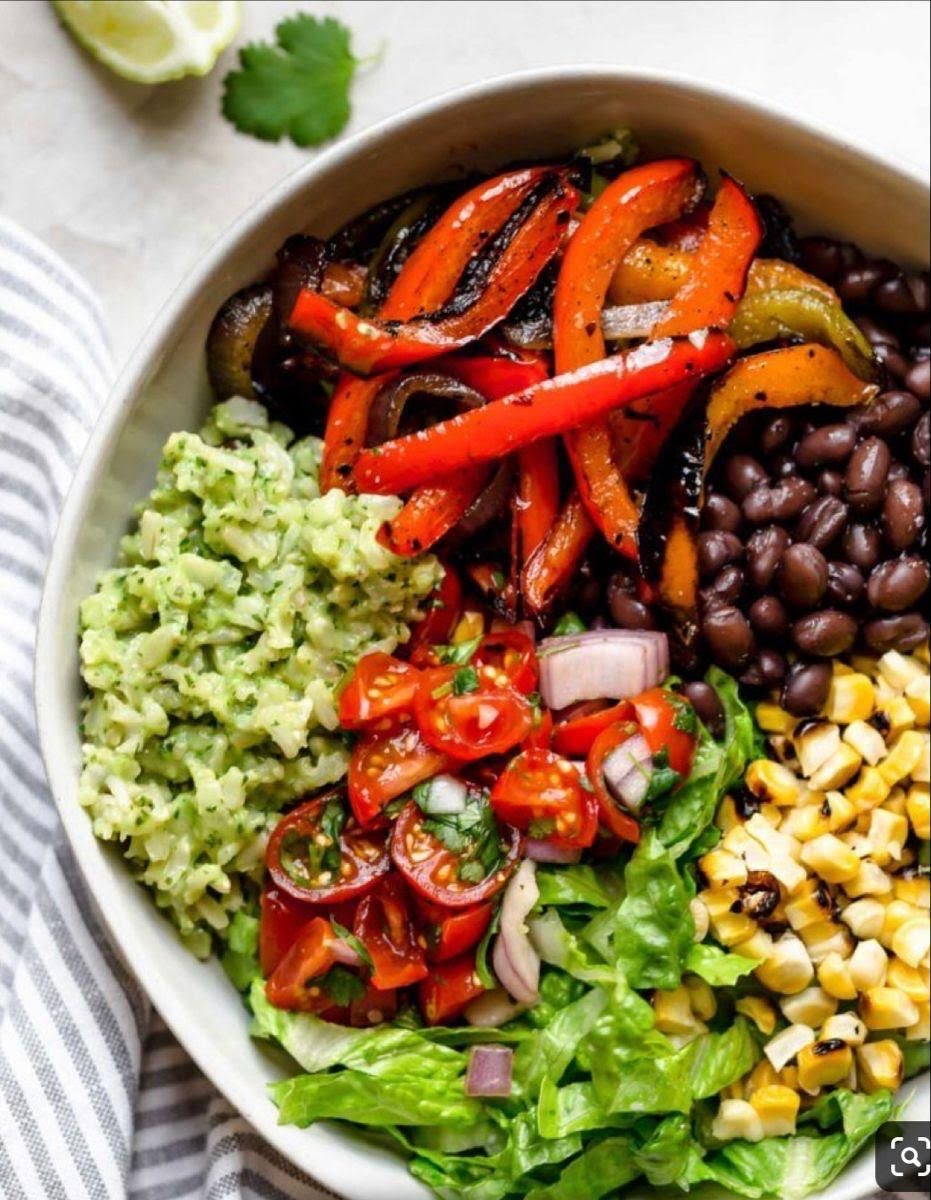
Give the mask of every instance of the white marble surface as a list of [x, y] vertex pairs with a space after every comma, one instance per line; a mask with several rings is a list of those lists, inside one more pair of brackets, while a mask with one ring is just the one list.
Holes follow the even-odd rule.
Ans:
[[[247, 0], [244, 27], [236, 42], [268, 36], [277, 19], [298, 9], [334, 13], [351, 26], [360, 57], [385, 47], [380, 61], [361, 75], [354, 88], [351, 131], [451, 87], [521, 68], [555, 63], [602, 62], [669, 69], [740, 87], [858, 140], [927, 166], [929, 154], [929, 5], [919, 2], [664, 2], [386, 2], [309, 3], [305, 0]], [[234, 55], [229, 51], [210, 77], [151, 88], [124, 83], [88, 59], [61, 30], [45, 0], [0, 0], [0, 210], [50, 242], [98, 287], [108, 309], [116, 358], [122, 362], [168, 294], [203, 250], [259, 195], [309, 155], [289, 144], [268, 145], [237, 134], [218, 114], [220, 86]]]

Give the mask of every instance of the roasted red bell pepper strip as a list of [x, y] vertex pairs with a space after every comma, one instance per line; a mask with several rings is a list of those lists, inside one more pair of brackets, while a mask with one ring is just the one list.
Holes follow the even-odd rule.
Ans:
[[687, 379], [698, 379], [723, 367], [733, 353], [733, 343], [724, 333], [712, 332], [696, 343], [687, 339], [643, 345], [534, 386], [525, 391], [460, 414], [419, 433], [403, 437], [363, 452], [356, 465], [355, 478], [360, 490], [383, 494], [402, 492], [425, 481], [515, 452], [537, 441], [588, 424], [641, 397], [665, 390]]
[[578, 494], [573, 492], [547, 535], [528, 560], [521, 574], [521, 592], [526, 608], [535, 616], [542, 616], [570, 582], [576, 566], [591, 538], [595, 528]]
[[692, 268], [683, 285], [670, 302], [669, 309], [654, 328], [652, 337], [680, 336], [701, 328], [723, 328], [728, 324], [746, 287], [748, 273], [763, 232], [762, 223], [751, 200], [742, 186], [725, 174], [710, 213], [707, 231], [695, 253]]
[[307, 288], [300, 293], [289, 318], [290, 327], [330, 353], [346, 368], [360, 375], [396, 370], [451, 352], [480, 337], [502, 319], [535, 282], [540, 272], [562, 245], [571, 215], [578, 202], [578, 191], [555, 176], [555, 191], [544, 197], [518, 230], [491, 269], [486, 286], [477, 300], [462, 312], [435, 320], [413, 320], [398, 325], [368, 320], [326, 298], [322, 293]]
[[649, 397], [611, 415], [610, 419], [614, 460], [623, 478], [630, 483], [641, 483], [648, 479], [665, 441], [679, 419], [695, 389], [694, 382], [687, 381], [663, 392]]
[[[547, 171], [543, 166], [512, 171], [480, 183], [454, 202], [414, 249], [401, 270], [378, 316], [387, 320], [409, 320], [448, 301], [468, 261], [511, 215]], [[329, 406], [320, 483], [324, 491], [335, 487], [346, 488], [351, 482], [351, 467], [364, 444], [372, 400], [390, 379], [362, 380], [345, 373], [337, 383]]]
[[[692, 159], [668, 159], [630, 169], [610, 184], [592, 206], [569, 243], [561, 265], [554, 298], [554, 351], [557, 372], [571, 371], [604, 358], [606, 348], [600, 325], [601, 312], [613, 273], [636, 239], [647, 229], [677, 218], [700, 196], [701, 179]], [[613, 461], [611, 430], [602, 413], [602, 419], [568, 433], [565, 440], [581, 497], [595, 522], [613, 546], [629, 556], [636, 557], [637, 510], [624, 479]]]

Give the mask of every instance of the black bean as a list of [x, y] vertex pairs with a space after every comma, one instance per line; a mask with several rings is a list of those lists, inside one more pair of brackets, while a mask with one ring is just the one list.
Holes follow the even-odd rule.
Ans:
[[835, 286], [839, 296], [845, 304], [865, 304], [873, 291], [889, 274], [889, 269], [879, 262], [866, 261], [843, 272], [838, 279]]
[[837, 496], [841, 496], [843, 492], [844, 482], [844, 477], [840, 472], [828, 469], [821, 472], [817, 478], [816, 485], [819, 492], [825, 495]]
[[826, 609], [808, 614], [795, 622], [792, 628], [792, 636], [799, 650], [806, 654], [817, 657], [829, 657], [843, 653], [848, 650], [853, 643], [857, 632], [857, 623], [853, 618], [837, 609]]
[[865, 588], [865, 579], [859, 568], [850, 563], [840, 562], [835, 561], [828, 564], [828, 582], [826, 595], [832, 604], [840, 605], [846, 607], [856, 604], [862, 596]]
[[822, 550], [831, 545], [843, 532], [847, 525], [848, 507], [839, 497], [832, 495], [825, 495], [818, 498], [805, 509], [796, 526], [795, 535], [797, 540], [808, 543]]
[[702, 512], [702, 523], [704, 528], [712, 530], [723, 530], [734, 534], [739, 530], [742, 520], [740, 509], [732, 500], [721, 493], [711, 493], [705, 502]]
[[771, 476], [775, 481], [795, 474], [797, 470], [797, 466], [794, 456], [791, 452], [785, 452], [771, 457], [768, 464]]
[[711, 584], [711, 590], [715, 595], [727, 604], [735, 603], [743, 591], [744, 581], [744, 572], [734, 564], [729, 564], [722, 568]]
[[891, 455], [887, 444], [878, 437], [868, 437], [857, 445], [850, 457], [845, 474], [845, 495], [852, 508], [859, 512], [871, 512], [882, 502], [887, 474], [891, 461]]
[[905, 375], [905, 384], [909, 390], [922, 400], [927, 401], [931, 398], [931, 358], [923, 357], [914, 362], [908, 369]]
[[789, 625], [789, 617], [784, 605], [778, 597], [771, 595], [765, 595], [755, 600], [748, 610], [748, 616], [754, 631], [762, 640], [779, 641], [786, 636]]
[[906, 391], [896, 390], [882, 393], [872, 405], [862, 411], [858, 421], [859, 430], [863, 433], [888, 437], [909, 427], [917, 418], [922, 408], [916, 396]]
[[898, 274], [877, 285], [871, 298], [876, 306], [881, 310], [899, 316], [919, 316], [927, 310], [931, 293], [927, 278], [917, 274]]
[[699, 533], [697, 550], [699, 567], [702, 579], [714, 577], [723, 566], [740, 558], [743, 553], [743, 544], [735, 534], [720, 529]]
[[612, 619], [618, 628], [635, 630], [653, 630], [656, 625], [654, 615], [648, 606], [633, 596], [618, 593], [610, 603], [610, 610]]
[[880, 348], [877, 352], [877, 356], [883, 365], [888, 375], [898, 383], [904, 383], [910, 367], [909, 361], [901, 351], [891, 348]]
[[719, 738], [723, 737], [725, 732], [725, 716], [723, 706], [717, 693], [712, 686], [702, 681], [693, 681], [683, 685], [681, 691], [691, 703], [700, 719], [708, 728], [714, 737]]
[[[887, 476], [887, 485], [896, 480], [909, 479], [911, 474], [908, 467], [903, 462], [893, 461], [890, 466]], [[888, 485], [887, 487], [887, 495], [888, 493]]]
[[856, 323], [870, 343], [874, 348], [887, 347], [899, 349], [900, 345], [899, 338], [888, 328], [879, 324], [869, 316], [864, 315], [856, 317]]
[[758, 460], [749, 455], [735, 453], [725, 462], [723, 475], [728, 489], [733, 497], [739, 500], [755, 489], [768, 483], [768, 473]]
[[931, 579], [931, 567], [918, 555], [907, 555], [878, 565], [870, 575], [867, 586], [868, 599], [873, 608], [895, 613], [901, 612], [914, 606], [927, 590]]
[[896, 550], [900, 551], [908, 549], [914, 544], [925, 524], [924, 506], [920, 487], [907, 477], [894, 479], [888, 487], [882, 510], [882, 523], [887, 541]]
[[762, 687], [773, 688], [781, 684], [787, 673], [788, 665], [783, 655], [769, 647], [760, 651], [755, 662], [751, 668], [760, 679]]
[[848, 526], [842, 541], [843, 555], [848, 561], [866, 572], [870, 571], [879, 560], [881, 552], [881, 538], [879, 532], [871, 527], [860, 523], [855, 523]]
[[821, 551], [814, 546], [806, 543], [797, 543], [786, 550], [779, 567], [779, 589], [784, 600], [794, 609], [811, 610], [819, 604], [827, 587], [828, 577], [827, 563]]
[[702, 631], [714, 658], [722, 665], [732, 670], [744, 667], [749, 659], [754, 647], [754, 639], [748, 620], [736, 607], [725, 605], [704, 614], [702, 622]]
[[823, 426], [808, 434], [799, 443], [795, 452], [796, 461], [801, 468], [807, 470], [828, 463], [840, 463], [847, 459], [856, 444], [856, 429], [849, 423], [837, 423]]
[[768, 589], [780, 561], [789, 543], [789, 536], [781, 526], [770, 526], [753, 532], [746, 546], [747, 578], [751, 587], [759, 593]]
[[818, 714], [822, 709], [828, 697], [832, 676], [830, 665], [823, 663], [797, 663], [790, 669], [782, 690], [782, 706], [795, 716], [808, 716]]
[[818, 236], [803, 238], [799, 244], [799, 249], [802, 266], [807, 270], [830, 283], [834, 282], [841, 271], [849, 268], [863, 261], [863, 256], [853, 244]]
[[742, 511], [747, 519], [756, 524], [768, 522], [789, 520], [799, 515], [802, 511], [817, 495], [813, 485], [799, 476], [793, 475], [782, 479], [772, 487], [762, 487], [746, 496], [742, 505]]
[[911, 446], [913, 456], [920, 465], [927, 468], [931, 465], [931, 413], [926, 411], [919, 419], [912, 433]]
[[929, 635], [929, 626], [919, 613], [907, 613], [892, 617], [874, 619], [866, 624], [863, 629], [864, 640], [870, 648], [880, 653], [893, 649], [905, 653], [909, 653], [925, 642]]
[[791, 417], [783, 414], [777, 414], [770, 419], [763, 429], [760, 440], [761, 447], [765, 455], [769, 455], [783, 447], [793, 434], [795, 426]]

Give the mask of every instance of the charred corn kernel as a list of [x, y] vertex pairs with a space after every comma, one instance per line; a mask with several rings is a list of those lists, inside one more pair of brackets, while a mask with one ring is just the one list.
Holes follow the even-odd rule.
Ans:
[[815, 1043], [815, 1032], [808, 1025], [791, 1025], [774, 1036], [764, 1046], [764, 1054], [776, 1071], [782, 1071], [805, 1047]]
[[927, 666], [931, 660], [931, 643], [927, 639], [912, 652], [912, 656]]
[[823, 921], [805, 927], [799, 934], [813, 963], [818, 964], [830, 955], [835, 953], [846, 960], [853, 952], [853, 940], [847, 928], [833, 921]]
[[888, 727], [885, 734], [887, 742], [891, 742], [903, 732], [914, 730], [915, 716], [914, 711], [906, 698], [901, 695], [893, 695], [882, 700], [878, 710], [884, 714]]
[[756, 978], [772, 991], [785, 995], [791, 995], [801, 991], [810, 984], [814, 976], [814, 969], [807, 950], [803, 942], [793, 934], [785, 934], [774, 944], [771, 956], [755, 970]]
[[918, 761], [911, 771], [912, 780], [917, 783], [931, 784], [931, 735], [927, 732], [921, 732], [921, 752]]
[[858, 994], [858, 990], [851, 977], [849, 962], [836, 953], [827, 956], [817, 967], [817, 975], [820, 986], [829, 994], [840, 1000], [855, 1000]]
[[913, 876], [894, 876], [894, 889], [895, 898], [911, 904], [918, 908], [931, 909], [931, 880], [926, 876], [915, 875]]
[[775, 1010], [768, 1000], [762, 997], [752, 996], [746, 996], [737, 1000], [735, 1004], [736, 1011], [754, 1022], [759, 1031], [767, 1036], [772, 1034], [776, 1025], [777, 1015]]
[[780, 1082], [785, 1086], [796, 1092], [799, 1092], [797, 1066], [793, 1063], [786, 1066], [779, 1072]]
[[457, 644], [469, 641], [481, 636], [484, 631], [484, 617], [479, 611], [467, 610], [459, 620], [453, 632], [452, 643]]
[[856, 898], [866, 895], [882, 896], [892, 892], [892, 879], [881, 867], [869, 861], [863, 861], [857, 874], [842, 885], [848, 896]]
[[793, 743], [790, 737], [785, 734], [769, 734], [768, 741], [771, 754], [777, 761], [791, 769], [798, 769], [798, 763]]
[[722, 1142], [738, 1139], [754, 1142], [761, 1141], [765, 1135], [759, 1115], [749, 1102], [742, 1099], [726, 1099], [721, 1101], [717, 1114], [712, 1122], [711, 1137]]
[[842, 842], [861, 860], [868, 858], [872, 852], [873, 846], [868, 836], [857, 829], [851, 829], [840, 835]]
[[774, 828], [779, 828], [783, 818], [783, 812], [778, 806], [768, 803], [763, 803], [759, 811], [761, 816]]
[[894, 860], [899, 861], [908, 836], [909, 828], [907, 817], [882, 808], [872, 810], [868, 838], [872, 845], [870, 856], [874, 862], [882, 866]]
[[748, 874], [747, 864], [738, 856], [726, 849], [716, 848], [703, 856], [700, 861], [701, 870], [708, 882], [717, 887], [738, 887], [746, 883]]
[[924, 740], [920, 731], [906, 730], [899, 735], [883, 762], [879, 765], [878, 770], [890, 788], [912, 774], [920, 761], [924, 750]]
[[866, 766], [861, 771], [859, 775], [845, 790], [846, 798], [860, 811], [873, 808], [885, 801], [890, 792], [891, 788], [881, 773], [878, 767]]
[[797, 932], [814, 923], [823, 921], [833, 910], [833, 902], [830, 890], [822, 880], [806, 879], [798, 889], [794, 892], [785, 906], [786, 919], [793, 930]]
[[912, 967], [918, 967], [931, 950], [931, 926], [926, 915], [922, 915], [906, 921], [897, 929], [892, 939], [892, 949], [901, 960]]
[[[854, 674], [856, 669], [853, 665], [839, 659], [836, 659], [831, 661], [831, 667], [832, 671], [835, 676]], [[870, 674], [870, 672], [865, 673]]]
[[804, 1047], [797, 1056], [799, 1087], [810, 1093], [817, 1093], [821, 1088], [841, 1083], [847, 1077], [854, 1060], [852, 1047], [839, 1040], [819, 1041]]
[[[755, 869], [768, 869], [789, 892], [794, 891], [805, 880], [805, 871], [797, 864], [801, 848], [798, 841], [775, 829], [759, 814], [754, 814], [745, 826], [745, 830], [759, 845], [768, 857], [768, 862]], [[745, 859], [750, 866], [750, 857]]]
[[911, 681], [905, 688], [905, 697], [913, 711], [917, 723], [926, 726], [931, 722], [931, 697], [929, 697], [929, 680], [927, 676]]
[[842, 742], [831, 756], [810, 776], [809, 783], [812, 788], [824, 791], [840, 788], [850, 781], [861, 768], [862, 760], [859, 754], [850, 746]]
[[901, 1086], [904, 1076], [904, 1061], [901, 1049], [897, 1043], [890, 1038], [867, 1043], [857, 1048], [856, 1053], [859, 1085], [862, 1090], [869, 1093], [884, 1089], [895, 1090]]
[[755, 714], [757, 723], [762, 730], [768, 733], [790, 734], [797, 723], [797, 719], [785, 710], [775, 704], [768, 702], [761, 702], [756, 707]]
[[748, 915], [741, 913], [724, 913], [719, 916], [711, 918], [711, 926], [715, 937], [722, 945], [730, 947], [740, 942], [744, 942], [754, 934], [757, 928], [755, 923]]
[[917, 1005], [920, 1019], [906, 1029], [906, 1038], [910, 1041], [926, 1041], [931, 1040], [931, 1004], [925, 1002]]
[[857, 810], [853, 803], [841, 792], [836, 790], [831, 790], [826, 795], [820, 806], [819, 812], [826, 824], [826, 832], [837, 832], [843, 830], [853, 823], [857, 816]]
[[849, 660], [849, 670], [864, 674], [871, 678], [876, 676], [878, 669], [878, 660], [875, 656], [860, 654], [853, 654]]
[[730, 796], [725, 796], [718, 809], [715, 819], [715, 823], [724, 835], [732, 829], [742, 824], [743, 819], [738, 813], [734, 799]]
[[854, 852], [833, 834], [825, 834], [804, 844], [800, 853], [801, 862], [815, 874], [830, 883], [841, 883], [853, 878], [860, 870], [860, 860]]
[[875, 765], [882, 759], [886, 752], [886, 744], [882, 735], [876, 728], [865, 721], [857, 720], [846, 727], [843, 734], [844, 741], [870, 765]]
[[883, 945], [890, 947], [895, 934], [902, 925], [917, 915], [918, 911], [906, 902], [898, 899], [891, 899], [884, 907], [884, 920], [883, 929], [878, 939]]
[[852, 672], [848, 674], [834, 674], [823, 713], [828, 720], [846, 725], [858, 719], [865, 720], [872, 714], [874, 706], [874, 688], [869, 678], [862, 673]]
[[704, 941], [708, 934], [710, 927], [709, 913], [706, 905], [703, 900], [696, 896], [690, 902], [690, 911], [694, 926], [694, 941], [699, 943]]
[[845, 1012], [830, 1016], [825, 1022], [820, 1031], [819, 1040], [823, 1042], [837, 1039], [853, 1046], [862, 1045], [866, 1038], [867, 1032], [864, 1022], [853, 1012]]
[[880, 807], [884, 810], [898, 815], [907, 816], [906, 806], [907, 794], [903, 786], [896, 786], [891, 790], [889, 795]]
[[880, 938], [885, 918], [886, 906], [872, 897], [865, 897], [847, 905], [840, 914], [840, 918], [858, 939]]
[[726, 888], [708, 888], [699, 893], [698, 898], [704, 906], [710, 918], [714, 918], [730, 911], [740, 899], [739, 891], [735, 886]]
[[685, 977], [684, 984], [687, 990], [692, 1010], [697, 1017], [703, 1021], [709, 1020], [716, 1014], [717, 1004], [711, 987], [698, 976], [691, 975]]
[[771, 935], [765, 930], [758, 927], [750, 937], [740, 942], [733, 944], [731, 948], [733, 952], [745, 957], [755, 959], [760, 962], [764, 961], [771, 955], [774, 943]]
[[804, 793], [804, 789], [801, 783], [791, 770], [784, 766], [767, 759], [757, 759], [750, 764], [747, 770], [745, 780], [747, 786], [753, 794], [759, 798], [782, 807], [790, 806], [799, 802]]
[[919, 1011], [917, 1005], [905, 993], [891, 987], [878, 986], [866, 990], [860, 999], [859, 1008], [860, 1014], [868, 1028], [873, 1031], [907, 1028], [919, 1020]]
[[893, 650], [887, 652], [880, 657], [877, 663], [877, 671], [895, 690], [904, 691], [908, 684], [913, 681], [923, 679], [927, 680], [927, 674], [919, 662], [897, 651]]
[[897, 957], [891, 960], [888, 965], [886, 980], [887, 985], [903, 992], [914, 1002], [919, 1005], [931, 999], [931, 991], [926, 973]]
[[851, 980], [858, 991], [865, 992], [881, 986], [885, 980], [888, 963], [888, 957], [884, 949], [876, 939], [869, 939], [858, 943], [849, 960], [849, 965]]
[[689, 993], [685, 985], [672, 990], [658, 990], [654, 993], [653, 1002], [656, 1028], [661, 1032], [669, 1034], [688, 1034], [694, 1030], [696, 1023], [696, 1017], [692, 1010]]
[[835, 723], [824, 721], [808, 721], [801, 725], [793, 740], [799, 764], [804, 775], [809, 778], [830, 759], [841, 746], [840, 730]]
[[742, 1079], [728, 1085], [720, 1092], [720, 1097], [721, 1101], [730, 1099], [741, 1100], [745, 1099], [744, 1093], [745, 1089]]
[[796, 1092], [783, 1085], [776, 1083], [757, 1089], [751, 1094], [749, 1102], [756, 1112], [760, 1120], [764, 1137], [774, 1137], [791, 1135], [796, 1132], [796, 1121], [800, 1105], [800, 1099]]
[[743, 1080], [745, 1097], [749, 1099], [754, 1092], [764, 1087], [780, 1084], [779, 1074], [768, 1060], [764, 1056]]
[[804, 1024], [817, 1028], [836, 1012], [838, 1004], [837, 999], [829, 995], [819, 986], [815, 985], [780, 1001], [780, 1008], [787, 1021], [791, 1024]]
[[906, 800], [906, 814], [917, 837], [923, 840], [931, 839], [931, 789], [927, 783], [913, 783], [908, 790]]
[[828, 820], [823, 814], [820, 807], [812, 804], [807, 804], [786, 810], [779, 828], [781, 832], [793, 837], [800, 842], [806, 842], [826, 832], [830, 832]]

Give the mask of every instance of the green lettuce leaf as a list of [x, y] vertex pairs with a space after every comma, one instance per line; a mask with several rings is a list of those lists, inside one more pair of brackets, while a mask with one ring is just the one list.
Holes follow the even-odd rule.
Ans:
[[742, 977], [754, 969], [758, 964], [757, 960], [725, 951], [711, 944], [697, 944], [693, 943], [687, 953], [684, 966], [686, 971], [699, 976], [713, 987], [732, 986]]
[[320, 1119], [341, 1119], [368, 1126], [404, 1125], [457, 1127], [474, 1124], [483, 1117], [483, 1104], [466, 1096], [462, 1079], [432, 1076], [421, 1067], [411, 1071], [412, 1063], [387, 1060], [376, 1073], [348, 1068], [335, 1073], [304, 1074], [273, 1084], [270, 1089], [282, 1123], [305, 1127]]
[[527, 1193], [527, 1200], [599, 1200], [632, 1180], [639, 1174], [630, 1139], [618, 1136], [591, 1143], [565, 1168], [554, 1183], [533, 1189]]
[[616, 867], [598, 868], [583, 864], [564, 867], [539, 867], [536, 873], [536, 879], [540, 894], [539, 907], [566, 907], [585, 906], [598, 909], [604, 909], [614, 904], [621, 892], [621, 879]]

